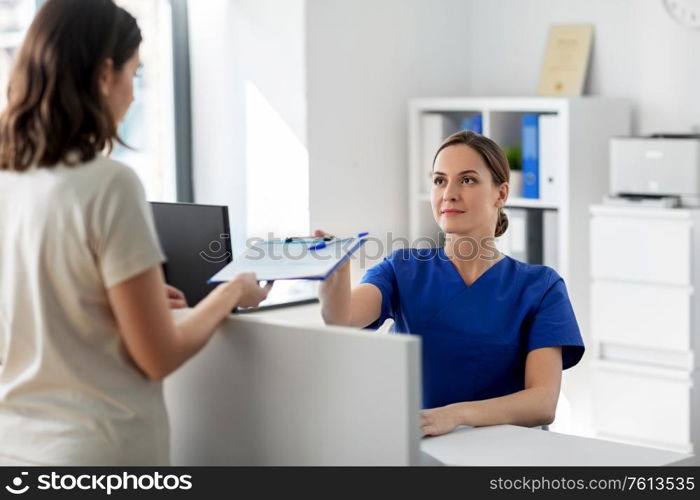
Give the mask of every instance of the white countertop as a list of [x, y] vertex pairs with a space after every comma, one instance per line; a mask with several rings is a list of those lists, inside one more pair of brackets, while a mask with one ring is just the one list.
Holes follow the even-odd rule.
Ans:
[[425, 438], [421, 441], [421, 450], [447, 465], [472, 466], [652, 466], [667, 465], [680, 460], [686, 459], [689, 455], [653, 448], [643, 447], [584, 437], [561, 434], [550, 431], [507, 425], [484, 427], [460, 427], [452, 433], [441, 436]]

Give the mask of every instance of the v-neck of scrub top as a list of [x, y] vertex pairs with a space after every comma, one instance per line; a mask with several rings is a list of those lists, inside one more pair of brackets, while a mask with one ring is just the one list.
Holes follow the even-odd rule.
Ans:
[[466, 290], [471, 290], [482, 282], [488, 280], [489, 276], [494, 269], [503, 261], [507, 259], [507, 256], [503, 254], [500, 260], [495, 263], [476, 278], [471, 284], [467, 284], [466, 282], [459, 272], [456, 266], [446, 254], [444, 247], [440, 247], [438, 250], [438, 255], [441, 261], [445, 260], [452, 272], [452, 277], [457, 279], [462, 283]]
[[485, 293], [490, 294], [490, 290], [493, 288], [492, 283], [499, 280], [499, 278], [502, 274], [502, 270], [505, 266], [504, 261], [508, 261], [509, 257], [505, 256], [485, 271], [470, 285], [466, 283], [455, 266], [446, 254], [443, 247], [437, 249], [437, 259], [439, 271], [437, 274], [441, 279], [445, 280], [443, 291], [446, 292], [440, 297], [441, 301], [439, 307], [431, 312], [429, 310], [420, 323], [429, 322], [433, 322], [447, 310], [453, 307], [455, 303], [459, 303], [468, 297], [479, 293], [480, 289]]

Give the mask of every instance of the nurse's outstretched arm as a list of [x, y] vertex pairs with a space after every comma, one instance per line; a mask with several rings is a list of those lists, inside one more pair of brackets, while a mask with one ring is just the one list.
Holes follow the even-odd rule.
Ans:
[[[331, 325], [348, 326], [361, 328], [369, 325], [378, 319], [381, 315], [382, 297], [380, 290], [372, 284], [362, 284], [352, 289], [351, 287], [350, 260], [341, 265], [330, 277], [320, 283], [319, 290], [319, 297], [322, 308], [322, 316], [325, 323]], [[314, 236], [319, 237], [328, 235], [323, 230], [314, 230]]]
[[319, 298], [321, 302], [323, 319], [326, 324], [357, 327], [365, 327], [378, 319], [381, 313], [382, 295], [378, 288], [370, 284], [362, 284], [351, 290], [350, 267], [350, 261], [347, 261], [334, 273], [319, 285]]
[[550, 424], [554, 419], [560, 388], [563, 365], [562, 360], [561, 347], [545, 347], [530, 351], [527, 356], [525, 371], [525, 389], [505, 396], [484, 400], [459, 403], [423, 411], [421, 415], [421, 426], [423, 435], [439, 435], [449, 433], [460, 425], [479, 426], [507, 424], [531, 427]]

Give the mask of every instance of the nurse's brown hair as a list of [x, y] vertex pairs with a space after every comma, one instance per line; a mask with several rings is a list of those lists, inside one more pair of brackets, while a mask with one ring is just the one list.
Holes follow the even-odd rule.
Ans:
[[[494, 183], [498, 186], [510, 180], [510, 168], [507, 158], [505, 154], [498, 144], [489, 138], [471, 131], [461, 131], [453, 134], [443, 141], [436, 152], [433, 161], [433, 167], [438, 154], [445, 148], [455, 145], [465, 145], [471, 148], [480, 155], [491, 174]], [[499, 208], [498, 219], [495, 229], [495, 237], [498, 237], [505, 233], [508, 227], [508, 218], [502, 208]]]
[[91, 160], [102, 150], [112, 150], [114, 140], [121, 142], [117, 134], [117, 124], [99, 90], [99, 75], [105, 61], [111, 59], [116, 72], [136, 53], [142, 40], [141, 32], [134, 18], [111, 0], [47, 0], [36, 15], [19, 50], [11, 75], [7, 92], [8, 105], [0, 117], [0, 170], [24, 171], [33, 165], [50, 168], [60, 162], [74, 165]]

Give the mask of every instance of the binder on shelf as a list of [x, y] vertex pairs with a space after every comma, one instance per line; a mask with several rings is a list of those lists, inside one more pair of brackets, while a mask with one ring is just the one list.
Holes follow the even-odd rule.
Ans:
[[505, 209], [509, 220], [508, 230], [498, 240], [498, 248], [504, 253], [517, 260], [531, 264], [541, 265], [544, 259], [543, 238], [543, 216], [544, 210], [531, 208], [511, 208]]
[[539, 198], [544, 201], [556, 203], [559, 201], [558, 188], [558, 171], [563, 162], [561, 118], [557, 115], [547, 114], [539, 115], [538, 125], [539, 141], [538, 151], [539, 155]]
[[425, 174], [418, 179], [420, 188], [419, 193], [427, 195], [429, 191], [429, 180], [435, 154], [440, 145], [454, 130], [454, 123], [448, 116], [438, 113], [425, 113], [421, 115], [421, 133], [420, 142], [421, 151], [420, 156], [421, 160], [420, 171]]
[[559, 270], [558, 243], [559, 239], [558, 224], [558, 211], [552, 210], [543, 210], [542, 219], [542, 235], [543, 241], [542, 250], [543, 264], [556, 270]]
[[522, 147], [523, 197], [533, 199], [539, 199], [539, 139], [538, 126], [539, 118], [537, 114], [524, 114], [522, 117]]
[[463, 119], [460, 126], [460, 130], [472, 131], [479, 134], [483, 134], [483, 118], [481, 114], [477, 114]]

